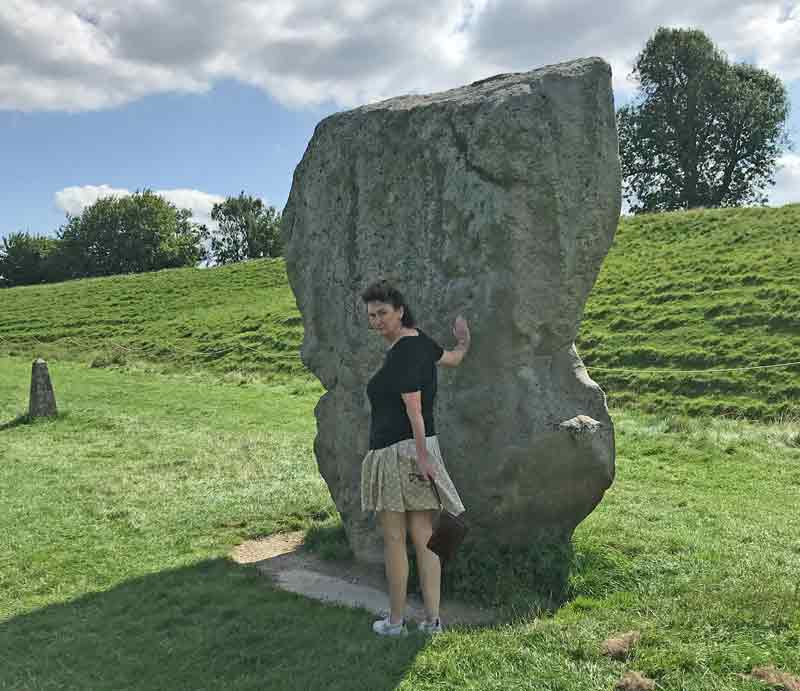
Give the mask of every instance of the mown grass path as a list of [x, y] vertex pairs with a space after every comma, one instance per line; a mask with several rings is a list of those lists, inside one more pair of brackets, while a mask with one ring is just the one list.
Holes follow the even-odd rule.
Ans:
[[[737, 676], [765, 663], [800, 674], [800, 511], [800, 425], [767, 426], [709, 418], [648, 417], [632, 411], [612, 410], [617, 430], [617, 479], [598, 509], [577, 529], [570, 600], [553, 615], [535, 618], [521, 611], [516, 619], [486, 630], [452, 630], [430, 642], [416, 636], [400, 641], [374, 637], [367, 613], [315, 603], [274, 589], [250, 567], [241, 567], [227, 558], [231, 545], [251, 537], [330, 521], [334, 506], [313, 460], [315, 394], [304, 393], [303, 385], [229, 384], [210, 377], [93, 369], [84, 364], [51, 359], [50, 368], [62, 416], [54, 421], [12, 425], [0, 430], [0, 689], [421, 689], [540, 689], [552, 691], [607, 691], [626, 669], [637, 669], [658, 681], [661, 689], [702, 691], [764, 688]], [[26, 409], [30, 359], [0, 357], [0, 425], [12, 421]], [[609, 635], [635, 629], [643, 636], [630, 662], [615, 662], [599, 654], [599, 643]]]

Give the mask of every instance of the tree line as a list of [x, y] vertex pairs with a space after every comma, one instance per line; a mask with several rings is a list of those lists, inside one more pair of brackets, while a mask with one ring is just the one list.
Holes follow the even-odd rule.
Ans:
[[[733, 206], [766, 203], [778, 158], [790, 144], [786, 127], [790, 103], [786, 88], [778, 77], [746, 63], [732, 64], [702, 30], [659, 28], [636, 58], [632, 75], [639, 87], [632, 101], [616, 111], [623, 195], [633, 213]], [[209, 259], [219, 264], [282, 254], [279, 214], [259, 199], [241, 194], [214, 205], [211, 215], [220, 229], [212, 235], [206, 226], [193, 223], [189, 209], [180, 209], [148, 190], [128, 197], [101, 199], [61, 227], [54, 238], [17, 233], [5, 239], [0, 250], [0, 287], [187, 266]]]
[[102, 197], [75, 216], [67, 215], [67, 220], [52, 237], [19, 232], [4, 238], [0, 247], [0, 286], [5, 287], [55, 282], [81, 278], [152, 271], [161, 269], [194, 266], [201, 262], [223, 264], [257, 258], [280, 256], [283, 252], [280, 234], [280, 215], [274, 207], [265, 205], [261, 199], [241, 193], [213, 206], [211, 216], [219, 228], [211, 233], [206, 225], [193, 222], [191, 209], [181, 209], [148, 189], [131, 195]]

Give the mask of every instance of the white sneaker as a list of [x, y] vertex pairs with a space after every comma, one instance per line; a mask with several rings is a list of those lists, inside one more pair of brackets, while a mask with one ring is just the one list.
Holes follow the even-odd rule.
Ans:
[[406, 636], [408, 633], [404, 618], [399, 624], [391, 624], [389, 615], [383, 619], [375, 621], [373, 624], [373, 631], [379, 635], [400, 636]]
[[419, 631], [426, 634], [435, 634], [442, 633], [443, 629], [440, 618], [438, 617], [432, 622], [424, 621], [419, 623], [418, 628]]

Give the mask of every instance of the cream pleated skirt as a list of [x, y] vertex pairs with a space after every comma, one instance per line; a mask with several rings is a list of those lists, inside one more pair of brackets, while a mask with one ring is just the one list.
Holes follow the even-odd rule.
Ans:
[[[362, 461], [361, 478], [361, 497], [362, 511], [393, 511], [438, 510], [440, 506], [429, 480], [419, 473], [416, 461], [416, 445], [413, 438], [400, 441], [390, 446], [369, 451]], [[426, 437], [426, 445], [429, 461], [436, 473], [436, 485], [444, 508], [456, 516], [466, 510], [446, 469], [439, 446], [437, 435]]]

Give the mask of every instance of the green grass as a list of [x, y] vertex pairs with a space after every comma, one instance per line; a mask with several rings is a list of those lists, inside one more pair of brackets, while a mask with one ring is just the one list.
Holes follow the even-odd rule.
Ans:
[[[384, 640], [371, 634], [369, 613], [316, 603], [272, 588], [265, 578], [227, 558], [233, 544], [262, 534], [329, 524], [335, 509], [313, 458], [315, 394], [287, 385], [224, 382], [221, 377], [106, 370], [66, 361], [49, 363], [61, 414], [55, 421], [23, 422], [30, 368], [29, 358], [0, 357], [0, 689], [482, 689], [607, 690], [626, 669], [637, 669], [656, 679], [661, 689], [702, 691], [765, 688], [737, 676], [765, 663], [800, 674], [800, 511], [800, 423], [766, 425], [737, 420], [652, 416], [626, 410], [612, 410], [617, 430], [618, 478], [598, 508], [575, 532], [575, 561], [567, 603], [554, 613], [537, 617], [521, 609], [513, 619], [485, 629], [454, 629], [435, 639]], [[616, 662], [599, 655], [598, 645], [606, 636], [633, 629], [641, 630], [643, 639], [630, 662]]]
[[303, 335], [302, 321], [286, 276], [284, 260], [280, 257], [208, 269], [177, 269], [0, 290], [0, 353], [66, 359], [104, 366], [155, 367], [160, 371], [212, 371], [246, 379], [254, 374], [274, 382], [302, 382], [319, 384], [300, 361], [299, 350]]
[[732, 415], [764, 420], [800, 415], [800, 366], [735, 372], [695, 373], [628, 373], [599, 370], [595, 368], [706, 370], [800, 362], [800, 203], [779, 208], [718, 209], [624, 217], [587, 305], [576, 346], [591, 375], [608, 393], [612, 404], [652, 412], [670, 411], [692, 415]]
[[[741, 416], [769, 421], [800, 414], [800, 366], [732, 372], [703, 372], [707, 370], [770, 365], [800, 361], [800, 203], [783, 207], [693, 211], [624, 217], [586, 306], [576, 345], [593, 379], [603, 387], [611, 405], [658, 413]], [[322, 387], [299, 359], [304, 327], [286, 276], [284, 259], [277, 258], [208, 269], [179, 269], [0, 291], [0, 354], [66, 359], [103, 366], [164, 371], [212, 371], [239, 380], [302, 382], [322, 394]], [[482, 324], [471, 323], [473, 334], [479, 334]], [[703, 370], [684, 374], [678, 370]]]
[[[634, 374], [600, 369], [704, 369], [771, 364], [799, 359], [800, 204], [774, 209], [705, 211], [624, 218], [586, 309], [577, 344], [591, 375], [607, 392], [617, 433], [617, 478], [601, 504], [576, 530], [567, 601], [555, 611], [542, 612], [535, 592], [515, 592], [513, 617], [486, 629], [456, 628], [430, 642], [417, 638], [387, 641], [371, 634], [369, 613], [314, 602], [274, 589], [262, 575], [229, 559], [230, 548], [246, 539], [300, 528], [324, 556], [342, 555], [341, 525], [314, 459], [314, 407], [323, 389], [298, 358], [303, 326], [280, 258], [205, 270], [185, 269], [0, 291], [0, 690], [79, 689], [532, 689], [550, 691], [608, 690], [626, 669], [639, 669], [670, 691], [754, 690], [765, 686], [739, 676], [768, 663], [800, 675], [800, 407], [800, 367], [706, 374]], [[31, 357], [47, 357], [61, 414], [53, 421], [25, 420]], [[636, 628], [643, 640], [626, 664], [599, 655], [602, 639]]]

